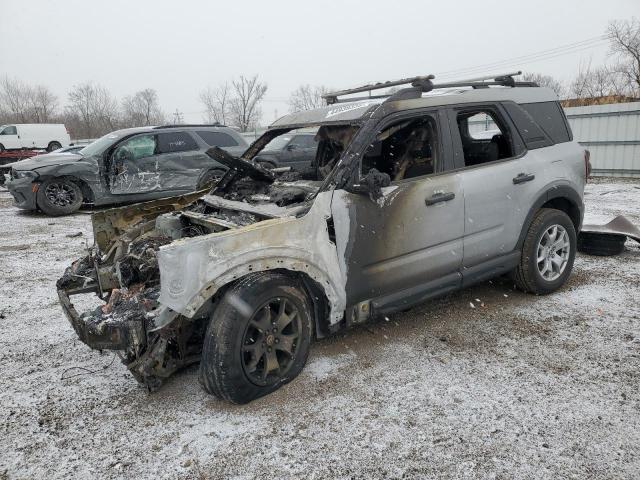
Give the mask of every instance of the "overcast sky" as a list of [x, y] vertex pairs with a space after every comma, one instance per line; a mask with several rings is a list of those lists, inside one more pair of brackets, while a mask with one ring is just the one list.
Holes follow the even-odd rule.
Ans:
[[[257, 74], [269, 85], [263, 106], [263, 124], [286, 112], [289, 93], [302, 83], [343, 88], [367, 82], [433, 73], [451, 72], [522, 56], [593, 38], [604, 33], [608, 20], [640, 16], [640, 0], [540, 0], [533, 2], [495, 0], [434, 2], [397, 0], [391, 1], [218, 1], [111, 0], [104, 2], [85, 0], [0, 0], [0, 75], [6, 74], [32, 84], [41, 84], [51, 87], [64, 105], [69, 87], [90, 80], [106, 87], [119, 98], [148, 87], [157, 89], [164, 112], [182, 111], [187, 122], [202, 122], [203, 115], [197, 94], [208, 85], [213, 86], [241, 75]], [[522, 64], [515, 61], [509, 66], [547, 74], [569, 81], [581, 61], [603, 62], [607, 53], [606, 42], [594, 43], [571, 54]], [[512, 67], [487, 68], [485, 73], [499, 73]]]

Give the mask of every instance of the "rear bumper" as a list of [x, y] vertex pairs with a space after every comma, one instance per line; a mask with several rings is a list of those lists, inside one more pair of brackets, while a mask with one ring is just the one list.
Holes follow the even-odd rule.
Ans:
[[6, 182], [6, 186], [13, 197], [16, 205], [19, 208], [29, 210], [37, 210], [36, 198], [36, 194], [39, 184], [33, 183], [31, 179], [23, 178], [25, 179], [20, 179], [10, 180]]

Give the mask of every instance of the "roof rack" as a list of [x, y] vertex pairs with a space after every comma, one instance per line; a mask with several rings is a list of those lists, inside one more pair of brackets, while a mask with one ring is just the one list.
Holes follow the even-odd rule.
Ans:
[[226, 127], [226, 125], [221, 124], [217, 122], [216, 122], [212, 124], [171, 124], [156, 126], [153, 127], [153, 129], [177, 128], [190, 127]]
[[[513, 77], [521, 74], [521, 71], [509, 73], [479, 77], [471, 79], [435, 84], [431, 81], [435, 79], [435, 75], [419, 76], [391, 81], [382, 82], [334, 92], [328, 92], [322, 96], [329, 105], [335, 103], [348, 102], [374, 98], [385, 98], [393, 96], [402, 91], [391, 94], [387, 94], [372, 96], [370, 91], [383, 89], [403, 85], [411, 85], [412, 89], [406, 90], [418, 90], [422, 92], [428, 92], [435, 89], [460, 87], [487, 88], [491, 86], [524, 87], [536, 87], [539, 85], [534, 82], [516, 82]], [[368, 97], [359, 97], [343, 99], [337, 98], [345, 95], [349, 95], [363, 92], [369, 92]]]

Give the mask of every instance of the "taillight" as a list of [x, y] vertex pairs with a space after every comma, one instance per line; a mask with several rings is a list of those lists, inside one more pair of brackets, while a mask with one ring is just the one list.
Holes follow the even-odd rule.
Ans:
[[586, 149], [584, 151], [585, 172], [585, 182], [588, 182], [591, 172], [590, 155], [590, 151]]

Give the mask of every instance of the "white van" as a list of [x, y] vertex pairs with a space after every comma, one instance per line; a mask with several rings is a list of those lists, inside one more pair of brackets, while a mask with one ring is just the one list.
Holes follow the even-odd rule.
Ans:
[[18, 149], [27, 148], [32, 149], [39, 148], [46, 149], [50, 152], [59, 148], [68, 146], [70, 142], [70, 137], [64, 124], [11, 124], [0, 126], [0, 152], [4, 150]]

